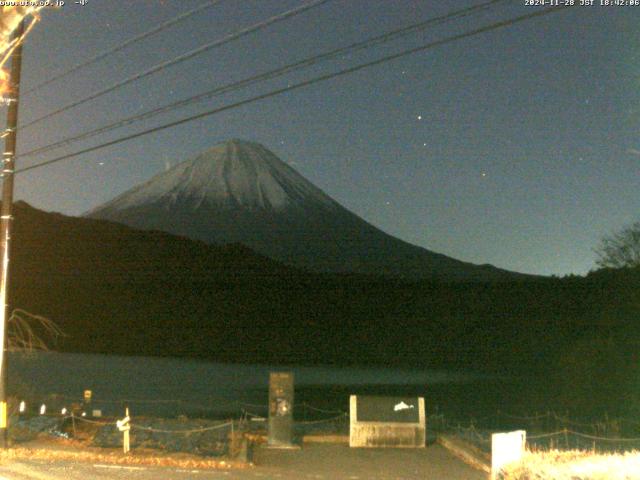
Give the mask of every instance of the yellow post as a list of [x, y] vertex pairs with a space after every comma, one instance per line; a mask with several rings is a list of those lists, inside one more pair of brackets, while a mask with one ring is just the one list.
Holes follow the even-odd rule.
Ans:
[[127, 423], [125, 431], [124, 429], [123, 449], [125, 454], [127, 454], [130, 450], [130, 427], [128, 423], [129, 417], [129, 411], [128, 406], [125, 411], [126, 415]]
[[3, 179], [2, 190], [2, 202], [0, 214], [0, 447], [6, 448], [8, 443], [7, 428], [7, 402], [6, 388], [7, 372], [5, 351], [6, 347], [6, 329], [10, 314], [8, 303], [9, 267], [9, 257], [13, 214], [12, 210], [15, 163], [17, 138], [18, 105], [22, 58], [22, 44], [19, 40], [25, 30], [25, 24], [23, 19], [11, 38], [19, 43], [12, 55], [12, 63], [10, 81], [11, 87], [9, 105], [7, 113], [7, 125], [3, 157], [0, 161]]
[[129, 422], [130, 422], [129, 411], [128, 406], [125, 410], [125, 417], [121, 420], [119, 420], [115, 423], [120, 431], [123, 432], [123, 451], [126, 455], [130, 450], [130, 439], [129, 432], [131, 428]]

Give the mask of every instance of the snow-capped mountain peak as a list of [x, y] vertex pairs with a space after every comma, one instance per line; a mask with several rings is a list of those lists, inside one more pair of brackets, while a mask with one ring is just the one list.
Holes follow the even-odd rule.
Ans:
[[462, 262], [402, 241], [383, 232], [340, 205], [264, 147], [256, 143], [234, 140], [229, 140], [156, 176], [92, 211], [87, 216], [122, 223], [142, 230], [160, 230], [214, 244], [240, 243], [260, 253], [287, 264], [319, 271], [352, 272], [389, 275], [413, 278], [482, 279], [499, 278], [510, 275], [491, 267], [481, 267]]
[[190, 160], [185, 161], [154, 177], [147, 182], [127, 192], [100, 208], [116, 209], [120, 210], [150, 203], [165, 203], [169, 206], [178, 204], [190, 206], [195, 209], [205, 205], [211, 207], [241, 207], [249, 209], [262, 209], [280, 212], [289, 207], [299, 207], [309, 203], [331, 207], [335, 205], [334, 201], [263, 146], [257, 143], [234, 139], [219, 144]]

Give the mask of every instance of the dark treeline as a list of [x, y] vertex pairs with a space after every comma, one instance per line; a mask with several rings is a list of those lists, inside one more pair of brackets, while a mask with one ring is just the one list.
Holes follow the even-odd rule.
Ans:
[[135, 355], [186, 356], [222, 361], [321, 364], [395, 365], [453, 369], [515, 375], [535, 375], [548, 381], [558, 395], [575, 406], [584, 400], [586, 408], [615, 398], [633, 401], [640, 393], [637, 350], [640, 343], [640, 274], [639, 270], [597, 271], [585, 277], [523, 279], [497, 283], [449, 283], [442, 281], [415, 282], [350, 275], [311, 274], [280, 265], [239, 245], [217, 247], [157, 232], [141, 232], [111, 223], [45, 213], [18, 202], [13, 246], [11, 306], [49, 317], [68, 334], [58, 342], [57, 348], [64, 351]]

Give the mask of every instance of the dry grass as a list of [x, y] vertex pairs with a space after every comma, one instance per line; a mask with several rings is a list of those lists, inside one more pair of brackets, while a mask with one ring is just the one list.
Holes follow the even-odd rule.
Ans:
[[541, 479], [574, 480], [640, 480], [640, 451], [627, 452], [623, 454], [597, 454], [592, 452], [578, 451], [562, 451], [552, 450], [544, 452], [527, 452], [522, 461], [507, 468], [500, 478], [507, 480], [526, 480]]
[[120, 450], [89, 447], [81, 442], [70, 440], [49, 440], [43, 441], [42, 439], [28, 445], [6, 450], [0, 450], [0, 463], [6, 463], [15, 460], [37, 460], [50, 462], [61, 461], [96, 463], [115, 465], [125, 465], [171, 467], [190, 469], [218, 469], [245, 468], [246, 465], [228, 460], [204, 458], [182, 453], [164, 453], [154, 450], [136, 449], [126, 455]]

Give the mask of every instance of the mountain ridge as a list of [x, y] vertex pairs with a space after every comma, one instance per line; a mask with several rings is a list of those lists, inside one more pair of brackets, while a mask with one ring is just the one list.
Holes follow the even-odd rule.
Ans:
[[489, 280], [524, 275], [499, 269], [490, 265], [474, 265], [411, 244], [386, 233], [342, 206], [260, 144], [234, 139], [219, 144], [190, 160], [185, 161], [116, 197], [112, 200], [86, 213], [86, 217], [110, 220], [145, 230], [160, 230], [214, 244], [241, 243], [261, 254], [292, 266], [320, 272], [353, 273], [393, 276], [410, 279], [433, 278], [460, 280]]
[[[187, 198], [195, 202], [196, 209], [205, 204], [223, 206], [241, 206], [245, 208], [263, 208], [268, 210], [279, 211], [302, 202], [311, 202], [330, 208], [339, 205], [319, 189], [307, 181], [294, 170], [261, 145], [256, 143], [232, 139], [209, 149], [190, 160], [182, 162], [142, 183], [110, 201], [84, 214], [89, 217], [94, 216], [102, 209], [135, 207], [141, 203], [147, 203], [160, 200], [176, 203], [180, 198]], [[210, 162], [211, 157], [224, 157], [224, 162]]]
[[[270, 365], [374, 365], [448, 369], [525, 377], [540, 373], [540, 379], [558, 378], [557, 384], [535, 384], [525, 399], [527, 405], [542, 392], [549, 392], [551, 406], [556, 404], [560, 391], [569, 392], [567, 408], [596, 399], [609, 407], [621, 404], [619, 397], [632, 398], [634, 385], [628, 379], [637, 377], [637, 345], [640, 338], [639, 270], [599, 271], [584, 277], [552, 278], [540, 277], [501, 282], [414, 282], [391, 278], [301, 272], [259, 255], [242, 245], [215, 246], [157, 231], [141, 231], [108, 221], [72, 217], [38, 210], [16, 201], [11, 258], [9, 298], [11, 309], [17, 308], [52, 319], [66, 335], [48, 346], [67, 352], [163, 356]], [[607, 377], [594, 392], [594, 370]], [[598, 412], [614, 410], [599, 407]]]

